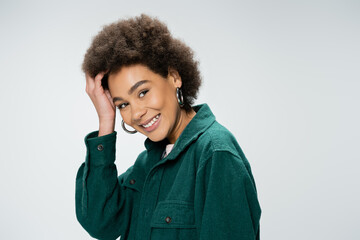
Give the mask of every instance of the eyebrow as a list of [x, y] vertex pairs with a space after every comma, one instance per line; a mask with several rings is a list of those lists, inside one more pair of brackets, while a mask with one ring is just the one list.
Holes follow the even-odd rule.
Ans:
[[[143, 80], [139, 81], [132, 86], [128, 92], [129, 95], [131, 95], [137, 88], [143, 84], [148, 83], [146, 82], [151, 82], [148, 80]], [[124, 100], [120, 97], [114, 97], [113, 100], [114, 104], [116, 101], [120, 101]]]

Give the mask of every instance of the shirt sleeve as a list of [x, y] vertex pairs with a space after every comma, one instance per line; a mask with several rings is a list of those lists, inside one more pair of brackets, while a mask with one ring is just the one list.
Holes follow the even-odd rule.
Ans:
[[118, 178], [117, 170], [114, 163], [116, 150], [115, 148], [117, 131], [110, 134], [98, 137], [98, 131], [93, 131], [84, 138], [87, 150], [85, 161], [79, 168], [76, 178], [76, 190], [75, 194], [76, 208], [76, 215], [79, 222], [92, 237], [102, 239], [116, 239], [129, 226], [129, 212], [130, 210], [129, 201], [125, 201], [127, 197], [126, 191], [119, 183], [121, 176]]
[[249, 166], [247, 160], [228, 151], [215, 151], [211, 158], [199, 167], [196, 179], [195, 210], [195, 215], [196, 221], [200, 227], [198, 233], [198, 239], [204, 240], [221, 239], [254, 240], [259, 239], [259, 225], [261, 210], [258, 199], [254, 180]]

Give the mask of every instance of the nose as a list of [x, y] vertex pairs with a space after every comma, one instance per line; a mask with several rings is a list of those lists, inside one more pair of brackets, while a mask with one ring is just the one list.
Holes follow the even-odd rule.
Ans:
[[142, 118], [146, 113], [146, 111], [145, 107], [141, 105], [137, 105], [133, 104], [131, 109], [132, 117], [132, 122], [135, 124], [139, 124], [141, 122]]

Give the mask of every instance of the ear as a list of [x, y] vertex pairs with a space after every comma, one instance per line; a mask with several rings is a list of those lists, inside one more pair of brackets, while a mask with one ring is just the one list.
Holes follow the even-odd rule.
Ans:
[[178, 87], [179, 89], [182, 85], [182, 82], [181, 77], [176, 69], [175, 69], [171, 67], [169, 67], [168, 70], [168, 79], [172, 81], [170, 82], [173, 83], [175, 88]]

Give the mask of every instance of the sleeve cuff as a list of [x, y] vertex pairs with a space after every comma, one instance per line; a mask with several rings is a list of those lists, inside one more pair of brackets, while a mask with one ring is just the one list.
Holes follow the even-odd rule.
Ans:
[[116, 140], [117, 132], [115, 131], [109, 134], [98, 137], [99, 131], [93, 131], [85, 136], [84, 140], [87, 148], [87, 152], [86, 163], [90, 165], [94, 165], [97, 166], [110, 164], [114, 163], [115, 159], [116, 145]]

